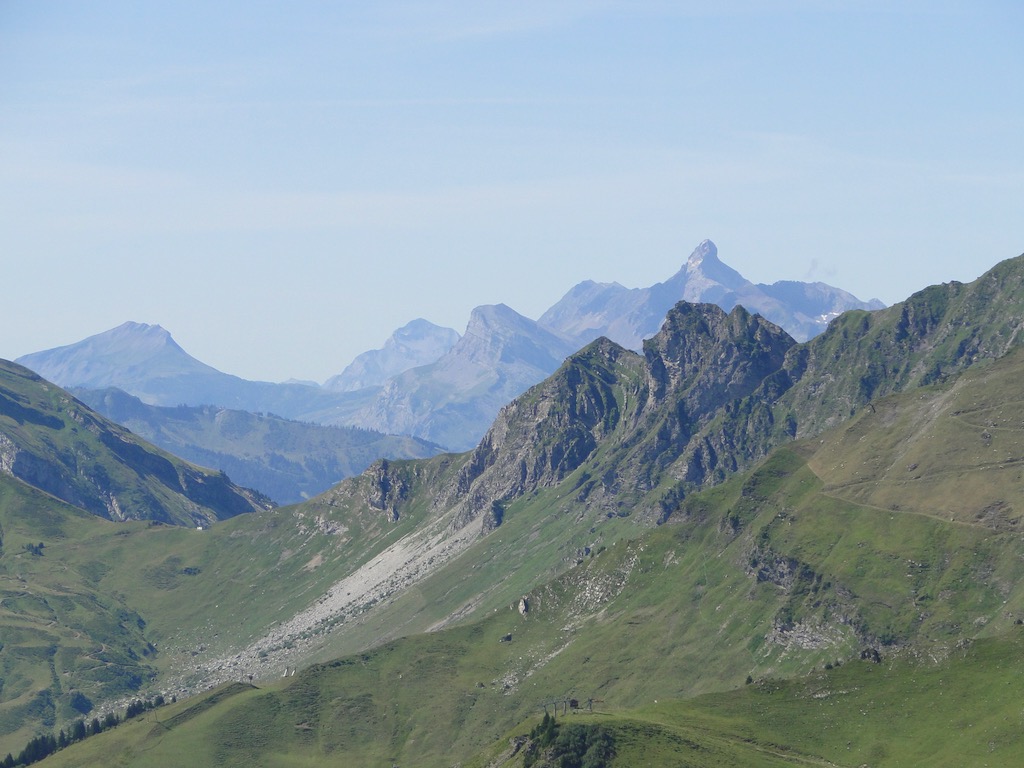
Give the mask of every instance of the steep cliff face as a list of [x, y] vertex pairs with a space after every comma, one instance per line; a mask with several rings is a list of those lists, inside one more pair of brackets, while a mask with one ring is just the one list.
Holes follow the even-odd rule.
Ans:
[[741, 307], [734, 308], [728, 315], [715, 305], [698, 305], [680, 302], [667, 316], [661, 331], [645, 344], [644, 351], [651, 379], [651, 388], [655, 398], [654, 407], [667, 397], [684, 398], [693, 413], [706, 414], [727, 402], [750, 393], [763, 379], [781, 366], [786, 354], [796, 343], [785, 331], [760, 317], [752, 315]]
[[610, 439], [634, 418], [642, 398], [646, 398], [642, 358], [605, 339], [600, 339], [567, 360], [554, 375], [502, 409], [491, 428], [460, 470], [453, 485], [438, 495], [435, 508], [457, 507], [459, 525], [480, 514], [494, 511], [493, 502], [504, 505], [537, 488], [554, 486], [586, 462], [604, 442]]

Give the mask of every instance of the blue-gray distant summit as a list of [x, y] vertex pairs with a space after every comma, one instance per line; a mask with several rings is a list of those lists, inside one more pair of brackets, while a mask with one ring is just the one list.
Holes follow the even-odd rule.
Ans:
[[769, 285], [752, 283], [719, 259], [717, 248], [711, 240], [700, 243], [677, 273], [666, 281], [646, 288], [628, 289], [617, 283], [599, 283], [587, 281], [578, 284], [539, 318], [541, 325], [574, 338], [580, 346], [604, 335], [627, 348], [640, 350], [643, 340], [657, 333], [669, 309], [681, 300], [693, 303], [713, 303], [728, 311], [738, 305], [779, 325], [798, 341], [804, 341], [824, 331], [831, 319], [850, 309], [879, 309], [885, 306], [877, 300], [863, 301], [843, 290], [821, 283], [782, 281]]
[[60, 386], [75, 386], [91, 388], [120, 387], [126, 389], [143, 380], [162, 379], [184, 376], [202, 376], [225, 375], [187, 354], [162, 326], [128, 321], [111, 330], [91, 336], [76, 343], [24, 356], [16, 361]]
[[460, 340], [460, 335], [454, 329], [442, 327], [421, 318], [412, 321], [394, 332], [381, 349], [370, 350], [360, 354], [338, 375], [327, 380], [324, 385], [326, 389], [343, 392], [354, 391], [367, 387], [383, 385], [388, 379], [410, 369], [435, 362], [451, 349]]
[[342, 398], [317, 386], [291, 383], [279, 384], [246, 380], [220, 371], [193, 358], [176, 343], [169, 332], [160, 326], [127, 321], [118, 327], [89, 337], [76, 343], [24, 356], [15, 361], [61, 387], [99, 390], [114, 387], [137, 397], [146, 404], [161, 406], [194, 405], [214, 405], [253, 412], [268, 412], [295, 419], [309, 411], [337, 408]]

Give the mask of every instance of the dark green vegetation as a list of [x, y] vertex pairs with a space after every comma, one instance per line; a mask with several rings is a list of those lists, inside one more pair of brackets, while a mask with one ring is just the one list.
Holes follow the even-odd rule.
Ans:
[[295, 503], [319, 494], [344, 479], [362, 472], [374, 461], [382, 457], [393, 459], [422, 458], [439, 453], [440, 447], [416, 438], [390, 435], [358, 428], [318, 425], [289, 420], [268, 414], [258, 414], [210, 406], [163, 407], [148, 405], [118, 389], [73, 390], [75, 395], [108, 418], [128, 428], [148, 441], [201, 466], [216, 467], [226, 472], [235, 482], [258, 490], [279, 503]]
[[[21, 503], [25, 515], [49, 516], [62, 535], [47, 535], [3, 510], [5, 594], [0, 622], [76, 637], [83, 616], [16, 613], [15, 587], [34, 596], [87, 583], [84, 594], [118, 596], [107, 612], [135, 611], [143, 624], [121, 621], [121, 644], [143, 658], [154, 691], [225, 685], [167, 708], [158, 718], [121, 726], [49, 758], [56, 765], [378, 765], [509, 765], [583, 759], [594, 744], [608, 744], [615, 754], [590, 755], [611, 765], [1010, 765], [1019, 762], [1024, 559], [1021, 527], [1024, 459], [1024, 358], [1013, 330], [1022, 324], [1021, 260], [1015, 259], [969, 286], [939, 286], [881, 313], [844, 316], [825, 335], [803, 346], [746, 312], [680, 305], [641, 357], [601, 340], [572, 357], [555, 375], [506, 408], [474, 452], [409, 462], [382, 462], [305, 505], [233, 518], [203, 532], [140, 523], [114, 524], [62, 508]], [[46, 685], [55, 700], [73, 691], [81, 673], [31, 656], [29, 639], [0, 656], [24, 680], [21, 699], [0, 698], [10, 713]], [[570, 750], [563, 755], [530, 735], [555, 701]], [[49, 724], [18, 710], [0, 748], [16, 750]], [[118, 636], [110, 625], [79, 632], [83, 646]]]

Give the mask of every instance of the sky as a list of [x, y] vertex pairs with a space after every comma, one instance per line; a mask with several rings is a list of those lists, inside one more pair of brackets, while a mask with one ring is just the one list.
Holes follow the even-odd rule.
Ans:
[[0, 0], [0, 357], [9, 359], [78, 341], [130, 321], [163, 325], [192, 356], [225, 372], [256, 380], [325, 380], [415, 317], [463, 331], [473, 306], [502, 303], [534, 319], [582, 279], [645, 287], [670, 278], [705, 237], [717, 243], [720, 258], [752, 281], [817, 280], [891, 304], [932, 283], [972, 280], [1000, 261], [1024, 253], [1024, 4], [1018, 1], [726, 0], [341, 2]]

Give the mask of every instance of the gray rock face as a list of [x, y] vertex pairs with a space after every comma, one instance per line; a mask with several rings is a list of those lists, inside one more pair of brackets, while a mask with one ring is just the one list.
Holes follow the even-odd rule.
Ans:
[[344, 392], [382, 385], [390, 378], [413, 368], [436, 362], [456, 344], [460, 337], [455, 330], [438, 326], [423, 319], [416, 319], [394, 332], [381, 349], [370, 350], [359, 355], [340, 374], [329, 379], [324, 385], [325, 389]]

